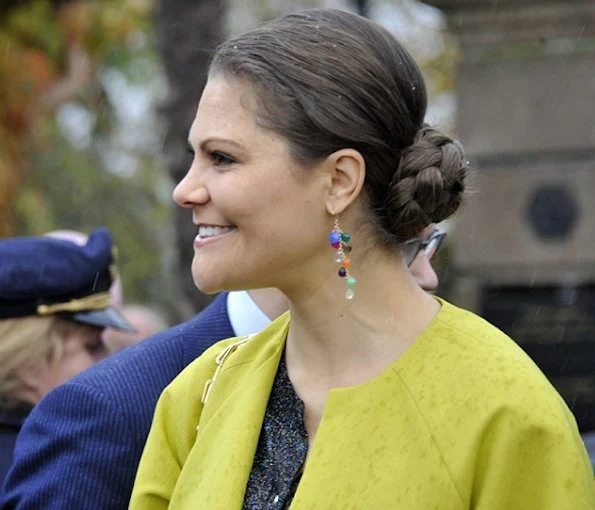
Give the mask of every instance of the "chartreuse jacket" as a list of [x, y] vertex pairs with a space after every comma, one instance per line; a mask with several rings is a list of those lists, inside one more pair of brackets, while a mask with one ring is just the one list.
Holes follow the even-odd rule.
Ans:
[[[585, 510], [595, 508], [595, 488], [592, 470], [573, 417], [564, 402], [526, 354], [504, 334], [480, 318], [441, 300], [441, 311], [407, 352], [374, 379], [354, 387], [330, 390], [323, 416], [291, 509], [512, 510]], [[176, 509], [240, 510], [267, 403], [291, 319], [285, 313], [261, 333], [230, 349], [238, 339], [231, 339], [215, 345], [191, 365], [162, 393], [137, 475], [130, 508], [142, 510]], [[200, 403], [204, 388], [210, 389], [207, 403]], [[215, 382], [207, 388], [218, 366]]]

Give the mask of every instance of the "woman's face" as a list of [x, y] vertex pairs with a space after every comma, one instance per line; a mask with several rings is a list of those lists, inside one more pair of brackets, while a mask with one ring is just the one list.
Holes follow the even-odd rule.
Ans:
[[324, 206], [325, 181], [317, 168], [304, 169], [297, 166], [290, 156], [287, 142], [279, 136], [258, 126], [253, 115], [253, 94], [251, 86], [215, 76], [210, 78], [203, 93], [189, 136], [189, 142], [194, 155], [190, 170], [174, 191], [174, 201], [192, 211], [192, 220], [197, 228], [192, 272], [195, 283], [204, 292], [211, 293], [219, 291], [267, 287], [286, 287], [307, 277], [303, 272], [316, 267], [315, 257], [328, 258], [326, 240], [330, 227]]
[[36, 389], [39, 399], [57, 386], [65, 382], [74, 376], [90, 367], [108, 355], [108, 351], [101, 338], [102, 328], [83, 325], [78, 326], [72, 329], [63, 341], [62, 352], [57, 358], [40, 369], [36, 377]]

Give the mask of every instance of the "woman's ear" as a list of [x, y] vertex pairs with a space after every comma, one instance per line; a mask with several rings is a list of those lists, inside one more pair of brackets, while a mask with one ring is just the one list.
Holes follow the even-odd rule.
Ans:
[[353, 149], [341, 149], [330, 155], [327, 160], [328, 168], [331, 173], [331, 183], [327, 199], [326, 207], [329, 214], [341, 214], [349, 205], [355, 201], [360, 194], [364, 183], [366, 168], [364, 159], [360, 152]]

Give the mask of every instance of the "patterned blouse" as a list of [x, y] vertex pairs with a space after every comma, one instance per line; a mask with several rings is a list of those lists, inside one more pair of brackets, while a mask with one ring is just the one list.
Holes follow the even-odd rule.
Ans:
[[256, 510], [267, 509], [276, 510], [289, 508], [298, 486], [308, 451], [308, 438], [304, 423], [304, 405], [296, 393], [289, 379], [284, 354], [280, 362], [266, 410], [260, 436], [246, 490], [243, 507], [244, 510]]

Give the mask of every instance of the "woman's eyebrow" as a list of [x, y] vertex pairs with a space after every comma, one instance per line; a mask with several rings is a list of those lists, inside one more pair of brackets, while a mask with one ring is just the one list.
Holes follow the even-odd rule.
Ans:
[[241, 150], [243, 149], [242, 145], [235, 141], [230, 139], [212, 137], [206, 139], [201, 142], [199, 146], [201, 150], [204, 150], [207, 145], [212, 142], [220, 142], [228, 144], [237, 148]]

